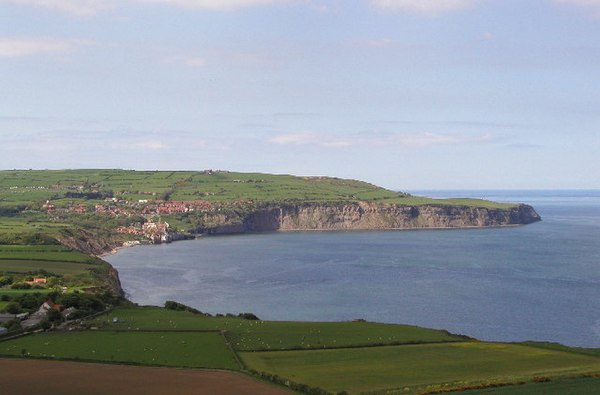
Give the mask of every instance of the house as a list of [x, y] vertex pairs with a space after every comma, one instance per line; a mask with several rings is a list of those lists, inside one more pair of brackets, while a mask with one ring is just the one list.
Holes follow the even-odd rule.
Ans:
[[53, 310], [59, 311], [61, 310], [61, 306], [57, 304], [54, 303], [51, 299], [47, 299], [40, 307], [37, 312], [42, 312], [42, 311], [47, 313], [48, 311]]
[[74, 307], [70, 307], [65, 309], [61, 312], [61, 315], [66, 319], [70, 318], [68, 317], [70, 316], [78, 310]]
[[21, 325], [25, 330], [39, 324], [41, 322], [47, 317], [48, 311], [53, 310], [60, 311], [61, 307], [60, 305], [56, 304], [50, 299], [48, 299], [42, 304], [36, 312], [32, 314], [26, 319], [22, 321]]
[[45, 278], [33, 278], [32, 281], [26, 281], [27, 284], [32, 285], [43, 285], [47, 284], [47, 279]]

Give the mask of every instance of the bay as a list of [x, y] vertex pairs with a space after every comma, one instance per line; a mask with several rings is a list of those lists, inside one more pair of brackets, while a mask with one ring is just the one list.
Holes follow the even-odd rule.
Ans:
[[123, 287], [131, 300], [141, 304], [162, 305], [167, 300], [176, 300], [209, 313], [252, 312], [266, 320], [318, 320], [331, 321], [363, 318], [372, 321], [410, 324], [443, 329], [485, 340], [502, 341], [553, 341], [573, 346], [600, 347], [600, 191], [415, 191], [415, 194], [436, 197], [473, 197], [532, 204], [544, 219], [540, 222], [519, 227], [472, 229], [391, 231], [313, 232], [277, 233], [211, 237], [162, 245], [128, 248], [106, 258], [119, 272]]

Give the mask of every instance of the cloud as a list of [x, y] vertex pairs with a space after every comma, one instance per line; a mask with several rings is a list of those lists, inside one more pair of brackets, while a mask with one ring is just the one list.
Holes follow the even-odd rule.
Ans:
[[115, 8], [119, 5], [130, 3], [151, 4], [219, 11], [230, 11], [249, 7], [275, 5], [280, 4], [287, 3], [292, 0], [122, 0], [118, 1], [112, 0], [0, 0], [0, 4], [12, 4], [20, 6], [28, 6], [41, 8], [83, 17], [87, 17], [96, 15], [103, 11]]
[[139, 2], [160, 4], [191, 8], [219, 11], [229, 11], [237, 9], [258, 6], [276, 5], [277, 4], [287, 3], [289, 1], [283, 0], [136, 0]]
[[478, 3], [478, 0], [370, 0], [371, 5], [383, 11], [398, 11], [411, 12], [425, 14], [436, 14], [468, 8]]
[[425, 133], [414, 133], [410, 134], [402, 133], [397, 133], [364, 135], [364, 134], [347, 137], [329, 136], [312, 132], [298, 132], [278, 135], [270, 139], [269, 142], [280, 145], [313, 145], [325, 147], [376, 146], [374, 147], [385, 146], [424, 147], [442, 145], [452, 145], [482, 143], [489, 143], [497, 140], [496, 136], [489, 134], [447, 134]]
[[11, 4], [36, 7], [50, 9], [56, 11], [67, 13], [79, 16], [92, 16], [104, 10], [112, 8], [113, 5], [111, 0], [0, 0], [0, 4]]
[[393, 40], [388, 38], [384, 38], [380, 39], [376, 39], [360, 40], [354, 41], [351, 43], [362, 47], [368, 47], [379, 48], [388, 47], [393, 45], [397, 43]]
[[583, 6], [600, 7], [600, 0], [554, 0], [555, 3], [571, 5]]
[[163, 59], [163, 63], [183, 65], [193, 67], [201, 67], [205, 66], [207, 62], [206, 62], [205, 58], [197, 56], [172, 56]]
[[579, 7], [591, 10], [593, 14], [592, 17], [596, 18], [600, 18], [600, 0], [551, 0], [555, 3], [560, 5], [561, 4], [569, 6], [570, 5]]
[[83, 43], [83, 41], [77, 40], [67, 40], [51, 38], [0, 38], [0, 57], [7, 57], [14, 58], [42, 54], [47, 54], [64, 53], [70, 51], [77, 45]]
[[490, 32], [486, 32], [482, 35], [482, 39], [486, 41], [491, 41], [495, 39], [496, 38], [494, 34]]

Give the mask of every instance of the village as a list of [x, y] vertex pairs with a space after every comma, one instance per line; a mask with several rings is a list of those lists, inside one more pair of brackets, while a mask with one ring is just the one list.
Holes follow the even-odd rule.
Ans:
[[189, 201], [167, 201], [140, 199], [136, 202], [111, 197], [104, 199], [104, 203], [98, 203], [92, 204], [80, 203], [59, 207], [48, 199], [41, 207], [50, 214], [67, 213], [82, 215], [89, 214], [105, 215], [112, 217], [125, 217], [140, 216], [147, 220], [128, 226], [120, 226], [116, 229], [117, 233], [143, 237], [153, 244], [168, 243], [175, 237], [170, 230], [170, 225], [166, 222], [160, 220], [161, 216], [197, 212], [204, 213], [219, 210], [210, 202], [201, 200]]

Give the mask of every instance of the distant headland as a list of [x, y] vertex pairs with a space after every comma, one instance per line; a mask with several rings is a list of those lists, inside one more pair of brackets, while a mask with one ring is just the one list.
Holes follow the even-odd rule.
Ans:
[[166, 242], [206, 234], [227, 234], [272, 231], [302, 231], [367, 230], [509, 226], [528, 224], [542, 219], [530, 205], [500, 203], [477, 199], [432, 199], [389, 190], [366, 182], [330, 177], [305, 177], [256, 173], [241, 173], [218, 170], [192, 171], [85, 170], [22, 170], [0, 171], [0, 216], [8, 218], [12, 225], [9, 232], [0, 231], [0, 243], [47, 241], [52, 239], [68, 247], [93, 255], [103, 255], [125, 245]]

